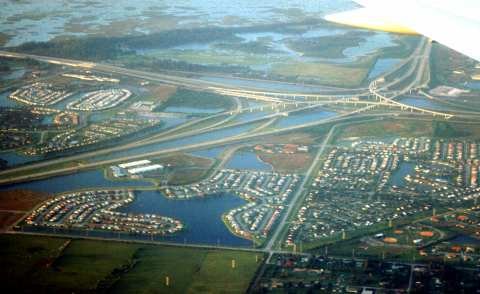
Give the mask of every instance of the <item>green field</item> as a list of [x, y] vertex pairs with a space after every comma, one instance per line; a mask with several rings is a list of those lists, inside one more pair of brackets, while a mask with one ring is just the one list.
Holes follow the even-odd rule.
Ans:
[[350, 124], [342, 129], [339, 135], [339, 139], [353, 137], [374, 137], [397, 136], [431, 136], [433, 133], [433, 129], [432, 122], [428, 121], [405, 120], [387, 119], [389, 120], [368, 122], [354, 124]]
[[249, 53], [242, 51], [232, 51], [234, 50], [225, 51], [207, 50], [209, 51], [191, 50], [179, 50], [173, 49], [167, 50], [159, 49], [149, 51], [146, 55], [147, 57], [151, 57], [159, 59], [169, 59], [191, 63], [195, 64], [212, 65], [232, 64], [237, 65], [248, 66], [263, 65], [267, 63], [276, 62], [280, 61], [283, 58], [272, 56], [267, 56], [263, 54]]
[[[69, 239], [18, 235], [0, 235], [0, 253], [2, 257], [2, 265], [0, 269], [4, 289], [20, 289], [24, 292], [73, 293], [86, 293], [101, 292], [124, 293], [244, 293], [261, 262], [257, 262], [255, 253], [187, 248], [89, 240], [74, 240], [69, 243]], [[167, 275], [171, 281], [168, 288], [165, 283]], [[235, 260], [236, 266], [232, 269], [232, 260]], [[260, 261], [262, 256], [258, 255]]]
[[362, 31], [350, 31], [341, 35], [324, 36], [313, 38], [304, 38], [300, 40], [289, 40], [288, 45], [290, 48], [298, 52], [302, 52], [305, 56], [327, 58], [331, 59], [338, 58], [345, 58], [344, 50], [351, 47], [356, 47], [360, 45], [360, 43], [365, 41], [365, 38], [373, 33]]
[[471, 124], [437, 120], [422, 120], [388, 119], [381, 121], [377, 121], [354, 124], [350, 124], [342, 129], [339, 135], [338, 139], [364, 137], [380, 137], [391, 136], [418, 137], [425, 136], [439, 138], [476, 138], [480, 137], [480, 125], [473, 123]]
[[357, 87], [365, 80], [371, 68], [376, 60], [376, 56], [371, 56], [360, 59], [360, 61], [346, 65], [315, 62], [317, 63], [309, 62], [278, 63], [273, 66], [272, 72], [279, 75], [288, 76], [296, 76], [304, 80], [312, 79], [323, 84], [344, 87]]
[[159, 107], [156, 111], [160, 111], [170, 106], [181, 107], [187, 107], [203, 109], [228, 109], [232, 108], [234, 104], [231, 98], [214, 93], [195, 91], [190, 90], [186, 89], [178, 89], [174, 94], [170, 96], [168, 100]]
[[[151, 247], [139, 250], [138, 255], [139, 262], [132, 270], [124, 275], [112, 289], [114, 293], [151, 293], [155, 292], [176, 293], [241, 293], [246, 290], [255, 272], [257, 265], [255, 258], [255, 254], [230, 251], [214, 251], [193, 249], [167, 248], [158, 249]], [[170, 287], [165, 285], [167, 275], [170, 280]], [[232, 259], [236, 260], [236, 268], [231, 267]]]
[[[241, 52], [224, 52], [208, 51], [181, 50], [172, 52], [158, 51], [154, 53], [149, 53], [151, 57], [163, 59], [172, 59], [197, 64], [215, 65], [232, 64], [246, 66], [256, 66], [269, 64], [272, 68], [272, 73], [282, 76], [290, 77], [295, 76], [302, 78], [313, 78], [322, 83], [340, 86], [358, 86], [366, 77], [371, 67], [376, 60], [375, 56], [364, 57], [359, 61], [346, 65], [341, 65], [318, 62], [314, 63], [304, 62], [300, 62], [290, 57], [280, 56], [275, 55], [267, 56], [260, 54], [256, 54]], [[346, 75], [350, 79], [345, 79]]]

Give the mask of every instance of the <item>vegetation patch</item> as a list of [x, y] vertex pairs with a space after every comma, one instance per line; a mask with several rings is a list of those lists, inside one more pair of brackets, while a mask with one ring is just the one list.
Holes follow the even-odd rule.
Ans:
[[24, 214], [22, 213], [10, 212], [0, 211], [0, 232], [5, 231], [17, 221], [21, 219]]
[[462, 127], [456, 126], [450, 123], [442, 121], [434, 121], [433, 124], [433, 137], [447, 138], [462, 137], [469, 136], [471, 133], [466, 130], [466, 129]]
[[163, 102], [167, 100], [170, 96], [176, 92], [176, 87], [167, 85], [153, 85], [148, 87], [149, 92], [147, 96], [147, 100], [153, 101], [156, 102]]
[[279, 144], [285, 144], [289, 143], [298, 144], [303, 144], [307, 145], [309, 144], [313, 144], [315, 141], [314, 137], [310, 134], [305, 132], [294, 132], [296, 133], [291, 133], [283, 134], [272, 136], [265, 137], [262, 141], [262, 143]]
[[365, 37], [374, 34], [370, 32], [358, 31], [350, 31], [341, 35], [323, 36], [321, 37], [290, 40], [287, 45], [295, 51], [302, 52], [305, 56], [327, 58], [342, 58], [346, 56], [342, 53], [346, 48], [355, 47], [365, 40]]
[[276, 154], [261, 153], [259, 156], [261, 160], [273, 166], [275, 171], [286, 172], [290, 173], [301, 172], [307, 170], [311, 163], [313, 159], [312, 154], [308, 153], [286, 154]]
[[6, 235], [0, 235], [0, 255], [2, 258], [2, 265], [0, 268], [0, 273], [2, 284], [2, 288], [8, 292], [15, 289], [18, 291], [19, 284], [28, 293], [27, 289], [39, 291], [41, 289], [36, 288], [34, 276], [38, 273], [47, 270], [47, 265], [51, 263], [58, 253], [60, 248], [66, 239], [54, 238], [40, 238], [36, 236]]
[[453, 50], [439, 44], [433, 44], [432, 52], [430, 60], [432, 77], [430, 85], [431, 89], [441, 85], [446, 85], [463, 88], [465, 82], [471, 81], [471, 76], [474, 72], [476, 63], [475, 60], [469, 58]]
[[240, 252], [228, 251], [209, 251], [206, 256], [199, 271], [193, 276], [192, 283], [188, 289], [188, 293], [197, 293], [201, 292], [208, 293], [244, 293], [253, 277], [259, 264], [256, 260], [255, 255], [260, 255], [256, 253]]
[[106, 242], [83, 240], [78, 240], [72, 242], [61, 255], [55, 261], [48, 270], [40, 272], [36, 275], [36, 279], [40, 285], [46, 288], [54, 287], [66, 291], [94, 291], [102, 280], [116, 269], [122, 268], [125, 265], [129, 264], [138, 246], [132, 244], [113, 242]]
[[[163, 247], [160, 251], [159, 247], [145, 247], [138, 251], [137, 257], [138, 261], [133, 268], [121, 277], [111, 290], [115, 293], [150, 293], [154, 292], [165, 293], [244, 293], [254, 275], [259, 264], [254, 253], [197, 249], [173, 247]], [[232, 268], [232, 260], [236, 265]], [[259, 253], [258, 260], [262, 257]]]
[[184, 185], [193, 183], [198, 182], [204, 179], [207, 175], [209, 170], [207, 169], [189, 168], [191, 169], [185, 169], [175, 170], [170, 176], [167, 182], [171, 185]]
[[10, 37], [6, 34], [0, 32], [0, 46], [1, 46], [5, 45], [8, 41]]
[[31, 210], [33, 207], [43, 201], [48, 195], [44, 193], [40, 193], [27, 190], [10, 190], [6, 191], [0, 191], [0, 210], [6, 210], [27, 211]]
[[[0, 270], [3, 289], [10, 290], [17, 289], [20, 284], [24, 292], [55, 293], [91, 293], [101, 291], [116, 293], [196, 293], [200, 292], [213, 293], [244, 293], [255, 273], [263, 256], [258, 253], [187, 248], [89, 240], [74, 240], [36, 236], [14, 235], [0, 235], [0, 253], [2, 257], [2, 266]], [[166, 277], [169, 277], [169, 285], [166, 284]], [[235, 266], [231, 267], [234, 259]]]
[[377, 121], [354, 124], [349, 125], [343, 129], [340, 135], [341, 138], [360, 137], [374, 137], [397, 136], [404, 136], [408, 137], [417, 136], [431, 136], [433, 129], [432, 122], [428, 121], [406, 120], [387, 120], [383, 121]]
[[373, 56], [369, 56], [364, 58], [356, 63], [347, 65], [326, 63], [312, 62], [281, 63], [273, 65], [272, 72], [278, 75], [289, 76], [294, 76], [303, 81], [323, 84], [341, 87], [355, 87], [360, 85], [366, 78], [371, 67], [377, 58]]
[[182, 88], [177, 90], [168, 100], [155, 110], [157, 111], [161, 111], [167, 107], [171, 106], [180, 107], [186, 107], [204, 109], [210, 109], [208, 108], [216, 109], [220, 108], [227, 109], [231, 108], [234, 105], [231, 98], [213, 93], [205, 92], [194, 91]]
[[268, 54], [277, 53], [279, 52], [270, 46], [262, 42], [257, 42], [251, 41], [253, 42], [239, 43], [224, 43], [216, 44], [215, 47], [225, 50], [241, 51], [243, 52], [255, 54]]

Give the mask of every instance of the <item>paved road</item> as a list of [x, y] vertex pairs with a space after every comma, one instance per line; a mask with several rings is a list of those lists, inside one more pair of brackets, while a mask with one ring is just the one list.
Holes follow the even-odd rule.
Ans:
[[[225, 116], [227, 113], [218, 114], [190, 122], [179, 126], [171, 130], [168, 130], [157, 135], [150, 136], [149, 138], [117, 146], [105, 148], [98, 150], [52, 159], [17, 167], [11, 168], [6, 170], [0, 171], [0, 176], [7, 177], [9, 174], [21, 172], [27, 172], [31, 170], [42, 168], [47, 168], [48, 166], [57, 165], [69, 162], [87, 159], [98, 156], [145, 146], [184, 138], [209, 132], [234, 127], [266, 120], [270, 118], [278, 117], [279, 113], [270, 114], [244, 122], [240, 122], [228, 125], [224, 125], [230, 118], [225, 119], [220, 122], [222, 124], [217, 123], [195, 130], [177, 133], [185, 128], [197, 125], [207, 120]], [[292, 109], [284, 112], [287, 113], [291, 113], [305, 109], [313, 108], [311, 105], [304, 108]], [[241, 109], [244, 111], [257, 110], [258, 106], [253, 108]], [[315, 105], [315, 107], [321, 107], [320, 103], [319, 105]], [[84, 167], [89, 165], [83, 165]]]
[[[49, 161], [46, 161], [21, 167], [15, 168], [0, 172], [0, 185], [3, 185], [16, 182], [29, 181], [35, 179], [64, 174], [74, 173], [79, 171], [97, 168], [102, 166], [115, 164], [120, 162], [138, 160], [153, 157], [164, 156], [176, 152], [188, 152], [200, 149], [222, 146], [234, 143], [244, 142], [263, 137], [302, 129], [332, 123], [338, 123], [350, 119], [354, 117], [360, 119], [364, 118], [387, 117], [394, 117], [398, 118], [405, 117], [411, 119], [418, 119], [422, 120], [426, 117], [431, 116], [418, 113], [389, 112], [385, 113], [362, 113], [362, 108], [353, 112], [344, 114], [310, 123], [303, 124], [281, 129], [252, 133], [254, 134], [239, 135], [217, 140], [194, 144], [173, 148], [121, 157], [113, 159], [93, 162], [76, 166], [46, 171], [37, 171], [41, 168], [47, 168], [55, 164], [63, 163], [78, 159], [84, 156], [84, 154], [74, 156], [63, 159], [62, 158]], [[9, 176], [12, 172], [26, 172], [31, 171], [35, 172], [22, 175]]]
[[[225, 87], [224, 83], [184, 77], [176, 75], [149, 72], [138, 70], [130, 69], [112, 65], [79, 60], [44, 56], [17, 52], [3, 51], [0, 50], [0, 56], [14, 58], [28, 58], [44, 62], [61, 65], [82, 68], [86, 70], [96, 71], [110, 73], [114, 73], [141, 79], [196, 89], [201, 89], [206, 90], [210, 87]], [[366, 88], [352, 89], [325, 87], [325, 93], [334, 93], [339, 92], [344, 95], [355, 95], [356, 93], [365, 92]], [[277, 84], [282, 84], [291, 85], [291, 83], [273, 82]], [[201, 75], [199, 73], [188, 73], [191, 74]], [[245, 89], [252, 89], [248, 87], [241, 87]], [[323, 89], [318, 89], [320, 93]], [[239, 86], [235, 86], [235, 88], [239, 88]]]
[[275, 244], [278, 240], [290, 215], [295, 207], [297, 207], [297, 201], [301, 200], [303, 193], [309, 188], [305, 186], [311, 178], [321, 158], [335, 130], [335, 125], [330, 130], [325, 138], [314, 159], [303, 179], [300, 185], [289, 204], [286, 211], [282, 215], [281, 219], [265, 248], [266, 252], [271, 252]]
[[93, 162], [76, 166], [44, 171], [38, 171], [24, 175], [12, 176], [9, 177], [8, 174], [13, 172], [33, 170], [37, 168], [46, 167], [60, 163], [67, 162], [81, 158], [85, 158], [84, 155], [79, 155], [63, 159], [57, 159], [50, 161], [41, 162], [37, 164], [33, 164], [23, 167], [15, 168], [1, 172], [2, 177], [0, 180], [0, 185], [15, 182], [28, 181], [36, 178], [40, 178], [76, 172], [83, 170], [96, 168], [101, 166], [114, 164], [120, 162], [136, 160], [151, 157], [164, 155], [176, 152], [185, 152], [203, 148], [220, 146], [236, 142], [240, 142], [269, 135], [272, 135], [284, 132], [328, 123], [337, 119], [342, 119], [346, 115], [327, 119], [312, 123], [295, 126], [278, 130], [267, 131], [244, 135], [230, 137], [222, 139], [166, 149], [134, 155], [107, 160]]
[[[10, 174], [24, 171], [26, 172], [33, 169], [46, 168], [51, 165], [85, 159], [96, 156], [134, 148], [142, 146], [181, 138], [195, 135], [213, 129], [207, 127], [202, 129], [183, 133], [178, 135], [174, 134], [170, 136], [158, 135], [140, 141], [119, 146], [84, 153], [57, 159], [26, 165], [0, 172], [0, 173], [5, 179]], [[78, 66], [88, 68], [104, 67], [113, 71], [128, 71], [135, 74], [158, 76], [162, 78], [167, 77], [171, 78], [175, 81], [188, 84], [190, 83], [199, 81], [186, 78], [168, 76], [160, 74], [143, 72], [139, 71], [124, 69], [108, 65], [97, 64], [74, 60], [69, 60], [65, 59], [40, 56], [0, 51], [0, 55], [23, 58], [25, 57], [32, 58], [43, 61], [69, 65], [70, 66]], [[82, 168], [91, 168], [90, 163], [82, 166], [63, 169], [62, 172], [76, 171]], [[352, 114], [358, 113], [372, 109], [374, 107], [366, 107], [351, 113]], [[44, 173], [42, 176], [53, 175]], [[9, 182], [4, 179], [1, 183]], [[17, 177], [16, 181], [22, 180]], [[239, 106], [237, 102], [237, 111]], [[265, 115], [264, 119], [269, 117]], [[178, 128], [182, 128], [180, 125]]]

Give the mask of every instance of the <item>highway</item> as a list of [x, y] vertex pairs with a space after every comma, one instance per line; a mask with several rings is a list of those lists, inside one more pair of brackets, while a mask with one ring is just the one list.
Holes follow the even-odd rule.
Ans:
[[[46, 167], [56, 164], [61, 164], [65, 162], [87, 159], [98, 155], [107, 154], [151, 144], [167, 141], [203, 133], [216, 128], [211, 126], [204, 128], [180, 134], [176, 133], [185, 127], [194, 125], [203, 121], [199, 120], [196, 122], [189, 122], [184, 126], [180, 126], [171, 131], [152, 136], [141, 141], [99, 150], [92, 152], [88, 152], [59, 159], [55, 159], [18, 167], [0, 172], [0, 175], [5, 176], [13, 173]], [[341, 103], [357, 105], [367, 104], [368, 106], [355, 110], [352, 114], [363, 112], [376, 108], [378, 106], [392, 106], [399, 107], [406, 110], [411, 109], [418, 110], [424, 113], [429, 113], [429, 111], [418, 108], [412, 108], [410, 106], [384, 99], [384, 101], [379, 103], [373, 102], [358, 101], [347, 98], [343, 95], [339, 96], [341, 98], [330, 96], [321, 96], [318, 94], [286, 93], [264, 92], [252, 91], [239, 89], [231, 90], [217, 85], [213, 86], [209, 83], [202, 85], [215, 91], [220, 91], [225, 94], [230, 93], [238, 101], [238, 96], [252, 95], [256, 96], [269, 95], [264, 97], [268, 102], [276, 102], [291, 103], [299, 104], [299, 101], [284, 101], [274, 97], [293, 97], [295, 100], [297, 96], [305, 99], [310, 98], [314, 99], [327, 98], [329, 101], [320, 101], [313, 103], [323, 105]], [[100, 66], [112, 71], [128, 71], [132, 74], [144, 75], [164, 78], [168, 77], [179, 83], [187, 83], [184, 85], [191, 85], [200, 82], [197, 80], [135, 71], [110, 66], [79, 61], [16, 53], [0, 51], [0, 55], [19, 58], [33, 58], [41, 61], [65, 64], [65, 65], [86, 68], [92, 68]], [[425, 42], [421, 42], [410, 59], [415, 60], [420, 59], [415, 57], [425, 46]], [[220, 127], [230, 119], [226, 118], [215, 125]], [[237, 108], [234, 112], [239, 112], [239, 105], [237, 101]], [[203, 119], [204, 120], [215, 118], [215, 116]], [[422, 54], [423, 59], [426, 60], [425, 54]], [[219, 117], [225, 114], [218, 114]], [[265, 119], [271, 118], [266, 116]], [[370, 86], [370, 91], [373, 92]]]
[[282, 214], [280, 222], [271, 236], [265, 248], [266, 252], [271, 252], [274, 246], [278, 240], [279, 237], [284, 228], [286, 223], [290, 216], [298, 201], [308, 188], [306, 184], [309, 182], [320, 160], [335, 130], [335, 126], [332, 126], [323, 141], [315, 157], [296, 192], [293, 196], [286, 210]]
[[[227, 115], [228, 113], [221, 113], [181, 125], [171, 130], [168, 130], [157, 135], [150, 136], [149, 138], [126, 144], [78, 154], [39, 162], [0, 171], [0, 175], [5, 176], [9, 174], [26, 171], [34, 169], [43, 168], [68, 162], [87, 159], [98, 156], [131, 149], [144, 146], [180, 139], [201, 134], [239, 126], [246, 124], [250, 124], [277, 117], [281, 115], [280, 113], [272, 113], [252, 120], [225, 125], [226, 122], [232, 118], [221, 120], [221, 125], [218, 123], [194, 130], [181, 132], [184, 128], [197, 125], [207, 120]], [[250, 111], [257, 111], [258, 107], [254, 108], [241, 109], [241, 111], [249, 112]], [[283, 112], [286, 113], [303, 110], [301, 109], [293, 109]], [[319, 107], [322, 105], [316, 105], [313, 107]]]
[[[239, 135], [222, 139], [178, 147], [170, 148], [157, 151], [149, 152], [107, 160], [93, 162], [70, 167], [49, 170], [38, 171], [38, 169], [45, 168], [54, 165], [72, 161], [81, 158], [87, 158], [92, 155], [80, 154], [65, 158], [56, 159], [49, 161], [45, 161], [7, 170], [0, 172], [0, 185], [17, 182], [28, 181], [33, 179], [77, 172], [83, 170], [91, 169], [126, 161], [130, 161], [166, 155], [177, 152], [185, 152], [212, 147], [220, 146], [233, 143], [244, 142], [253, 139], [301, 129], [337, 121], [350, 116], [350, 113], [341, 115], [310, 123], [279, 129], [255, 133], [251, 134]], [[19, 172], [25, 172], [25, 174], [13, 176], [8, 175]], [[30, 173], [27, 171], [35, 171]], [[164, 140], [171, 140], [169, 138]]]
[[[233, 144], [227, 151], [212, 171], [220, 170], [237, 149], [251, 144], [252, 140], [323, 125], [331, 125], [306, 173], [299, 186], [286, 206], [264, 247], [260, 248], [247, 248], [228, 246], [173, 243], [151, 240], [130, 240], [119, 238], [109, 238], [63, 234], [60, 236], [75, 239], [90, 239], [145, 244], [159, 244], [169, 246], [254, 252], [268, 255], [266, 265], [274, 254], [293, 254], [281, 249], [282, 239], [289, 220], [295, 213], [308, 190], [308, 183], [314, 177], [318, 166], [339, 124], [353, 118], [362, 121], [366, 119], [381, 119], [394, 116], [415, 119], [438, 117], [446, 119], [461, 118], [477, 118], [478, 112], [444, 112], [412, 106], [394, 100], [412, 90], [425, 88], [430, 80], [429, 61], [432, 46], [429, 40], [423, 38], [412, 54], [387, 72], [381, 75], [366, 88], [352, 89], [329, 89], [324, 92], [309, 93], [261, 91], [245, 87], [232, 88], [219, 82], [214, 82], [193, 78], [131, 69], [100, 63], [42, 56], [4, 51], [0, 51], [0, 56], [19, 58], [29, 58], [49, 63], [105, 73], [111, 73], [198, 90], [208, 91], [232, 97], [236, 103], [234, 109], [203, 118], [193, 120], [168, 130], [131, 143], [39, 162], [0, 171], [0, 185], [4, 185], [90, 170], [122, 162], [169, 155], [173, 153], [191, 151]], [[261, 123], [263, 124], [254, 130], [220, 139], [158, 150], [71, 166], [49, 169], [56, 165], [93, 158], [100, 155], [104, 155], [158, 143], [176, 140], [247, 124]], [[334, 105], [350, 105], [358, 108], [333, 117], [313, 122], [300, 124], [285, 128], [264, 130], [283, 115], [287, 115], [300, 111]], [[261, 117], [244, 122], [234, 122], [235, 117], [242, 112], [256, 111], [258, 108], [243, 108], [239, 98], [249, 99], [269, 103], [268, 107], [274, 107], [279, 112], [266, 114]], [[9, 234], [24, 234], [59, 237], [59, 234], [15, 231], [9, 230]], [[411, 268], [407, 292], [412, 291], [413, 269], [416, 264], [410, 263]], [[380, 107], [394, 109], [376, 112]], [[215, 123], [204, 125], [207, 121], [216, 119]], [[282, 111], [288, 105], [296, 108]], [[6, 211], [14, 213], [26, 213], [23, 211]], [[373, 96], [376, 100], [362, 99]], [[311, 256], [304, 253], [292, 253], [299, 255]], [[419, 92], [428, 97], [424, 91]], [[400, 70], [406, 70], [399, 75]]]
[[[394, 100], [398, 96], [411, 90], [425, 85], [431, 47], [431, 43], [424, 38], [411, 55], [392, 70], [382, 75], [369, 85], [368, 89], [357, 89], [349, 92], [341, 91], [337, 93], [297, 93], [261, 91], [244, 88], [230, 88], [220, 83], [191, 78], [134, 70], [105, 64], [1, 51], [0, 56], [19, 58], [30, 58], [45, 62], [110, 73], [114, 73], [152, 81], [214, 92], [233, 97], [236, 103], [235, 109], [227, 112], [192, 121], [142, 140], [135, 142], [103, 149], [17, 167], [0, 172], [0, 185], [13, 183], [77, 172], [115, 164], [121, 162], [168, 155], [175, 152], [185, 152], [236, 143], [246, 144], [253, 139], [327, 124], [336, 124], [355, 117], [360, 120], [366, 118], [381, 118], [391, 116], [403, 116], [405, 111], [408, 117], [427, 117], [432, 115], [450, 119], [454, 115], [407, 105]], [[251, 132], [216, 140], [192, 144], [88, 163], [75, 166], [52, 169], [48, 169], [55, 165], [86, 159], [105, 154], [109, 154], [142, 146], [175, 140], [231, 127], [265, 121], [267, 125], [282, 115], [319, 107], [337, 104], [348, 104], [361, 107], [326, 119], [279, 129]], [[311, 178], [335, 130], [335, 125], [333, 125], [324, 139], [298, 190], [294, 195], [262, 252], [273, 253], [287, 221], [305, 192], [307, 183]], [[287, 105], [295, 105], [295, 109], [265, 115], [250, 121], [228, 124], [238, 113], [257, 110], [250, 108], [242, 109], [239, 98], [252, 99], [269, 103], [278, 110]], [[182, 131], [216, 117], [219, 121], [201, 128], [188, 131]], [[379, 107], [392, 107], [402, 111], [385, 111], [378, 113], [369, 112]], [[395, 72], [407, 66], [408, 70], [397, 77], [391, 78]], [[358, 97], [375, 96], [380, 101], [365, 100]], [[402, 84], [406, 84], [400, 88], [395, 87]], [[387, 93], [394, 93], [387, 98]], [[377, 83], [383, 79], [384, 83]], [[414, 114], [408, 111], [419, 112]]]
[[[226, 145], [234, 143], [243, 143], [255, 139], [316, 126], [332, 123], [337, 123], [354, 117], [359, 119], [363, 118], [382, 117], [395, 115], [399, 117], [404, 114], [401, 112], [395, 113], [391, 112], [385, 113], [364, 113], [364, 108], [321, 120], [289, 127], [234, 136], [221, 139], [193, 144], [132, 155], [106, 160], [92, 162], [79, 165], [48, 170], [51, 166], [73, 161], [82, 158], [87, 158], [98, 153], [74, 155], [70, 157], [56, 159], [44, 161], [6, 170], [0, 172], [0, 185], [26, 181], [53, 176], [72, 173], [101, 167], [116, 164], [120, 162], [130, 161], [143, 159], [151, 157], [165, 156], [177, 152], [190, 152], [196, 150]], [[423, 117], [426, 115], [418, 114], [414, 115], [418, 117]], [[405, 117], [412, 118], [413, 113]], [[256, 120], [245, 123], [254, 123]], [[169, 138], [165, 138], [164, 140], [169, 140]], [[21, 171], [21, 175], [17, 174]], [[260, 118], [258, 120], [264, 119]]]
[[[68, 66], [76, 68], [81, 68], [86, 70], [95, 71], [106, 73], [113, 73], [151, 81], [195, 89], [208, 90], [209, 87], [225, 87], [224, 83], [208, 81], [200, 79], [190, 78], [180, 76], [149, 72], [121, 67], [112, 65], [87, 61], [53, 57], [30, 54], [17, 52], [5, 51], [0, 50], [0, 56], [12, 58], [18, 58], [23, 59], [27, 58], [52, 64]], [[367, 90], [364, 88], [356, 89], [352, 89], [330, 88], [323, 90], [327, 93], [336, 92], [341, 92], [345, 95], [352, 95], [356, 93], [363, 93]], [[242, 87], [245, 89], [251, 89], [247, 87]], [[191, 73], [195, 75], [199, 73]], [[275, 82], [280, 84], [283, 82]], [[284, 83], [288, 85], [292, 83]], [[322, 92], [321, 88], [318, 92]]]

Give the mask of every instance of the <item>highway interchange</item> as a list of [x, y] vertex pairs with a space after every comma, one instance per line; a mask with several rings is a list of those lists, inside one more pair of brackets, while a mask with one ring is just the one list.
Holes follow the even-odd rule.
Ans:
[[[321, 93], [283, 93], [228, 86], [218, 83], [192, 78], [140, 71], [104, 64], [2, 51], [0, 51], [0, 56], [16, 58], [29, 58], [44, 62], [74, 67], [97, 72], [123, 75], [149, 81], [185, 87], [198, 90], [209, 91], [233, 97], [236, 105], [235, 109], [191, 121], [169, 130], [135, 142], [33, 163], [8, 169], [0, 172], [0, 181], [2, 185], [93, 169], [121, 162], [136, 160], [156, 156], [164, 156], [177, 152], [185, 152], [233, 144], [244, 144], [258, 138], [295, 131], [311, 127], [323, 125], [329, 128], [313, 161], [304, 178], [300, 189], [296, 192], [287, 209], [272, 233], [270, 238], [263, 249], [244, 249], [248, 250], [267, 252], [271, 255], [278, 252], [278, 243], [288, 219], [305, 192], [303, 186], [310, 180], [323, 153], [334, 133], [336, 125], [395, 116], [422, 120], [436, 118], [463, 121], [477, 120], [478, 113], [457, 112], [450, 110], [446, 112], [435, 111], [400, 103], [395, 98], [414, 91], [422, 95], [423, 91], [417, 91], [426, 87], [430, 79], [429, 60], [432, 45], [429, 40], [423, 39], [411, 55], [391, 70], [370, 83], [369, 87], [349, 90], [341, 89], [328, 89]], [[263, 130], [249, 130], [242, 134], [205, 142], [197, 143], [91, 162], [65, 167], [64, 164], [88, 159], [97, 156], [188, 137], [243, 125], [254, 125], [260, 123], [267, 125], [279, 118], [297, 112], [315, 108], [329, 107], [333, 105], [343, 105], [349, 108], [339, 110], [336, 116], [288, 127]], [[259, 111], [262, 107], [271, 108], [270, 112], [260, 117], [246, 121], [235, 122], [234, 117], [245, 112]], [[242, 107], [239, 98], [259, 101], [266, 104], [261, 107]], [[191, 131], [191, 127], [209, 120], [215, 120], [212, 124]]]

